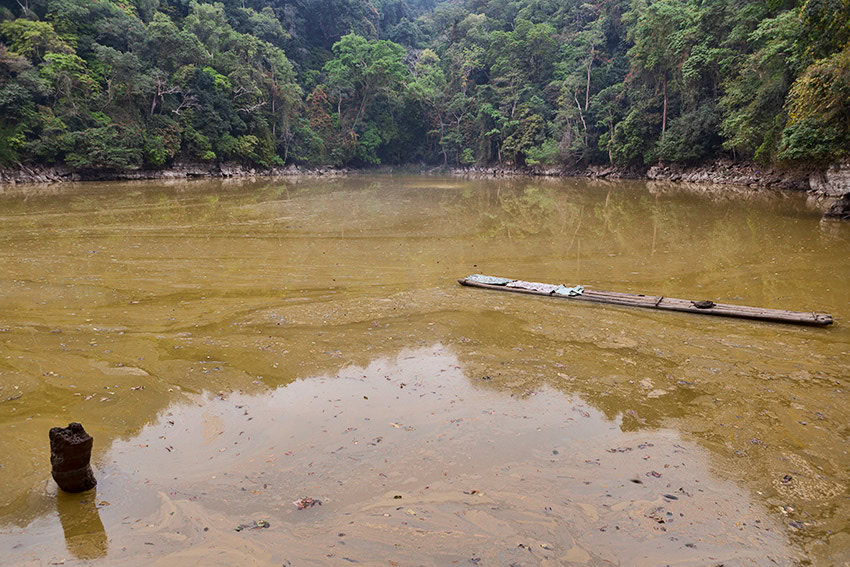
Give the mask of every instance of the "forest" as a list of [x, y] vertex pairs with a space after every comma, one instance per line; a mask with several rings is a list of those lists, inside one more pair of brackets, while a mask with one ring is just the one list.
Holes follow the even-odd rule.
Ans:
[[844, 158], [850, 148], [850, 0], [296, 0], [0, 0], [0, 165], [55, 164], [80, 169], [165, 168], [178, 161], [232, 161], [264, 167], [287, 165], [364, 167], [397, 164], [583, 167], [592, 163], [641, 168], [660, 162], [690, 164], [721, 158], [794, 166], [831, 163]]

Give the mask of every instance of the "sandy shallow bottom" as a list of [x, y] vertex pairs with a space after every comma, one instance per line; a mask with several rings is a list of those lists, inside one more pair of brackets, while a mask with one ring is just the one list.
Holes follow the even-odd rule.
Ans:
[[[706, 451], [666, 429], [628, 433], [580, 400], [545, 387], [520, 397], [490, 388], [488, 378], [465, 376], [452, 350], [439, 346], [407, 350], [364, 367], [346, 366], [338, 375], [301, 380], [261, 395], [207, 393], [171, 406], [135, 436], [115, 442], [98, 464], [99, 487], [92, 493], [58, 496], [51, 480], [31, 497], [33, 507], [50, 510], [25, 527], [0, 531], [5, 565], [435, 565], [792, 565], [799, 559], [778, 523], [741, 488], [712, 474]], [[300, 510], [295, 503], [306, 496], [322, 502]]]

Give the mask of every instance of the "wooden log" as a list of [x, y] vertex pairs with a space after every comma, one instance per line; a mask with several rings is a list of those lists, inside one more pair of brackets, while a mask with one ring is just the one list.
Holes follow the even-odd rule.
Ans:
[[90, 465], [93, 438], [86, 432], [80, 423], [70, 423], [67, 428], [55, 427], [49, 430], [51, 453], [52, 476], [62, 491], [73, 493], [83, 492], [94, 488], [97, 483]]
[[577, 301], [591, 302], [699, 314], [739, 318], [813, 326], [828, 326], [834, 322], [830, 314], [811, 312], [800, 312], [707, 302], [703, 307], [702, 302], [650, 295], [600, 291], [585, 289], [581, 295], [567, 296], [514, 287], [481, 283], [463, 278], [458, 281], [461, 285], [508, 292], [559, 298]]

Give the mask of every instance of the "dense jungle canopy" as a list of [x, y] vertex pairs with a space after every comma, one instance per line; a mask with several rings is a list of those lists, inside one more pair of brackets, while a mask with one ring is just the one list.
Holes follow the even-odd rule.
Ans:
[[77, 168], [166, 167], [176, 161], [234, 161], [265, 166], [288, 164], [351, 166], [409, 163], [583, 166], [608, 163], [638, 167], [659, 162], [691, 163], [722, 157], [794, 164], [828, 163], [844, 157], [850, 147], [850, 0], [359, 0], [0, 0], [0, 165], [62, 164]]

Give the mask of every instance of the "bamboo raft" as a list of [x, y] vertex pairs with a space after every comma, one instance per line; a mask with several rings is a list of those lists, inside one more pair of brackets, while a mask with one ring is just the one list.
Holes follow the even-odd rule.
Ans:
[[[649, 295], [599, 291], [580, 288], [572, 288], [579, 291], [569, 295], [562, 292], [571, 290], [562, 286], [483, 276], [470, 276], [459, 280], [460, 285], [516, 293], [552, 297], [580, 301], [690, 313], [704, 315], [709, 315], [822, 327], [832, 325], [833, 319], [831, 314], [812, 312], [800, 312], [717, 303], [710, 301], [697, 301]], [[496, 281], [501, 279], [504, 283], [484, 283], [470, 279], [475, 277]]]

